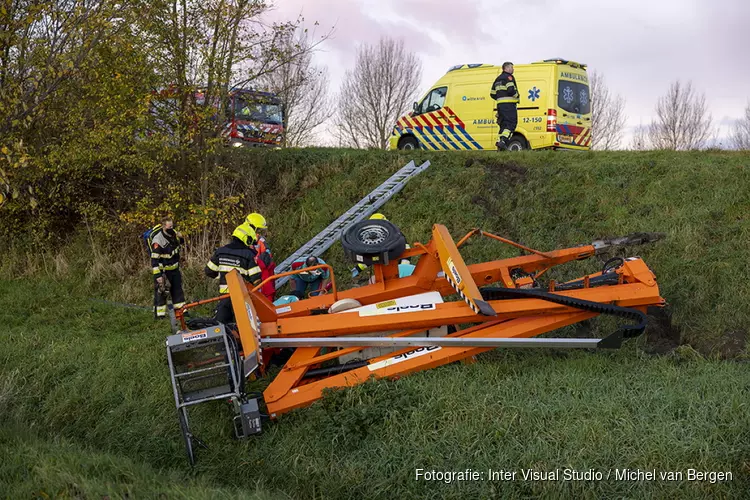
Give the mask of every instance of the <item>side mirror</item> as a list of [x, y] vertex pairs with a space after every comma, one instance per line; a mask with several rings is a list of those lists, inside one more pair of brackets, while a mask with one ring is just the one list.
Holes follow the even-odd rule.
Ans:
[[413, 111], [417, 111], [418, 105], [417, 101], [416, 103], [415, 101], [413, 104]]

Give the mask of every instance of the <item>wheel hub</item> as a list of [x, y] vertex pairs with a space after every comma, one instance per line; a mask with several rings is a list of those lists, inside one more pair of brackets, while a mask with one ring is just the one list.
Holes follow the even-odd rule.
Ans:
[[373, 225], [371, 226], [368, 225], [360, 229], [357, 236], [360, 242], [366, 245], [378, 245], [383, 243], [388, 237], [390, 233], [387, 228], [380, 226]]

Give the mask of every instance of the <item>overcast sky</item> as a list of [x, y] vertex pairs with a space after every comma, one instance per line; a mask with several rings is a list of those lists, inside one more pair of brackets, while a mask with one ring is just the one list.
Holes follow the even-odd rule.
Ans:
[[269, 19], [291, 20], [302, 14], [306, 28], [318, 21], [316, 29], [320, 35], [334, 27], [333, 37], [323, 43], [315, 57], [315, 63], [329, 67], [331, 92], [337, 90], [344, 72], [353, 66], [358, 43], [376, 43], [382, 35], [402, 39], [407, 48], [417, 53], [423, 62], [422, 94], [454, 64], [471, 63], [500, 64], [507, 59], [519, 64], [557, 57], [584, 63], [604, 75], [610, 90], [625, 97], [629, 128], [650, 122], [657, 99], [675, 79], [691, 80], [698, 91], [704, 92], [721, 137], [725, 137], [733, 120], [740, 117], [750, 100], [750, 0], [631, 0], [627, 1], [577, 0], [277, 0]]

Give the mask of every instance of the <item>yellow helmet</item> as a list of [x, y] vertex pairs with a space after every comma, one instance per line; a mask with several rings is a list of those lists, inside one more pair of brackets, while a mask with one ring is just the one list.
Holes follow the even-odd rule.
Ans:
[[232, 234], [232, 236], [236, 237], [242, 241], [245, 245], [250, 246], [257, 239], [257, 235], [254, 229], [247, 223], [243, 223], [235, 228]]
[[369, 217], [369, 219], [374, 220], [386, 220], [387, 222], [387, 219], [383, 214], [379, 213], [375, 213]]
[[250, 225], [254, 229], [267, 229], [267, 222], [264, 216], [258, 213], [250, 213], [246, 218], [245, 222]]

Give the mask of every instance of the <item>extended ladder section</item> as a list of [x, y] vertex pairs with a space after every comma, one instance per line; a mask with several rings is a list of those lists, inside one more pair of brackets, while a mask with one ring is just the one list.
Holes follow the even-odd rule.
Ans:
[[[348, 210], [332, 223], [282, 262], [276, 266], [276, 273], [279, 274], [290, 270], [293, 262], [300, 258], [312, 256], [319, 257], [339, 239], [343, 231], [351, 225], [366, 219], [374, 213], [392, 197], [403, 189], [407, 182], [430, 166], [429, 160], [416, 167], [415, 161], [411, 161], [403, 167], [377, 188]], [[289, 279], [288, 275], [274, 281], [277, 289], [281, 288]]]

